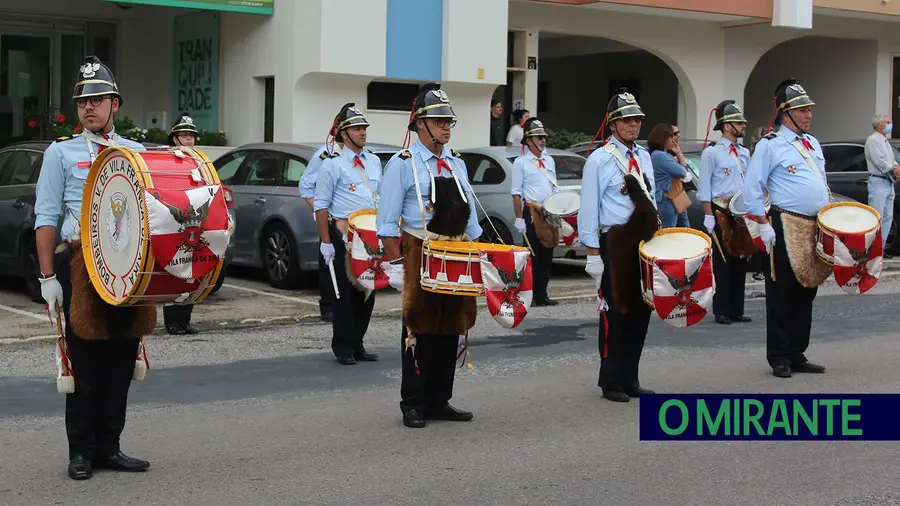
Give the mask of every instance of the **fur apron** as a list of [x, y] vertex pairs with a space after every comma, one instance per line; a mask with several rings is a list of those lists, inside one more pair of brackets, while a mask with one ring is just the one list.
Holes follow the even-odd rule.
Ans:
[[542, 209], [532, 205], [528, 205], [530, 212], [531, 219], [534, 230], [537, 237], [542, 246], [546, 248], [554, 248], [559, 244], [560, 238], [560, 230], [555, 226], [545, 220]]
[[68, 323], [77, 336], [84, 340], [139, 339], [152, 333], [157, 323], [157, 305], [123, 306], [114, 306], [103, 301], [91, 283], [81, 248], [77, 248], [71, 251], [70, 266], [70, 275], [72, 290]]
[[[477, 314], [477, 297], [439, 294], [422, 290], [420, 272], [423, 255], [423, 241], [415, 236], [404, 231], [401, 240], [401, 247], [404, 260], [404, 285], [402, 295], [402, 309], [407, 327], [414, 333], [426, 335], [464, 335], [474, 326]], [[470, 212], [469, 206], [462, 200], [453, 178], [437, 177], [434, 182], [436, 202], [432, 202], [433, 216], [427, 226], [430, 239], [441, 240], [465, 240], [465, 230]]]
[[800, 284], [806, 288], [815, 288], [821, 286], [830, 276], [833, 272], [833, 268], [818, 258], [816, 253], [817, 235], [817, 221], [813, 219], [806, 219], [785, 213], [780, 213], [786, 250], [794, 274]]
[[645, 305], [641, 291], [641, 262], [639, 252], [640, 242], [650, 240], [660, 228], [659, 213], [644, 192], [635, 176], [630, 173], [624, 177], [626, 190], [635, 208], [626, 224], [611, 227], [607, 233], [607, 248], [609, 264], [606, 268], [610, 271], [612, 289], [611, 300], [619, 313], [624, 315]]
[[721, 232], [722, 240], [722, 247], [729, 256], [740, 258], [747, 258], [756, 253], [758, 249], [745, 225], [738, 223], [732, 214], [716, 207], [714, 213]]

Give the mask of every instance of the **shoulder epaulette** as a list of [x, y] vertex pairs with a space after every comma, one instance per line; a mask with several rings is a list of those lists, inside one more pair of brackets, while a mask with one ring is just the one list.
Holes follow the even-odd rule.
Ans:
[[327, 151], [323, 151], [323, 152], [320, 156], [321, 159], [324, 160], [331, 158], [335, 158], [341, 155], [337, 152], [328, 153]]
[[461, 154], [457, 151], [455, 150], [451, 150], [452, 155], [456, 158], [461, 158]]
[[56, 139], [56, 142], [60, 142], [65, 141], [72, 139], [72, 137], [70, 136], [61, 136]]
[[762, 138], [766, 139], [770, 139], [769, 140], [776, 138], [778, 134], [774, 131], [767, 134]]
[[400, 159], [406, 160], [407, 159], [411, 158], [411, 153], [409, 150], [405, 150], [398, 154]]

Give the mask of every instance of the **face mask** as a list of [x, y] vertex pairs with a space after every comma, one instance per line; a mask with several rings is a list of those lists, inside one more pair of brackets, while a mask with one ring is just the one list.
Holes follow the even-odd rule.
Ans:
[[884, 133], [891, 133], [892, 129], [892, 123], [888, 123], [885, 127], [884, 131], [886, 132]]

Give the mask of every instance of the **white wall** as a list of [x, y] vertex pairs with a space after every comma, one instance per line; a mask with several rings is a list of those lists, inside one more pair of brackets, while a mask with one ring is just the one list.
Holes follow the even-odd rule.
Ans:
[[[443, 21], [443, 60], [442, 81], [448, 82], [493, 84], [493, 88], [506, 83], [507, 31], [504, 22], [508, 16], [509, 0], [444, 0]], [[479, 69], [483, 69], [484, 73], [483, 77], [479, 77]], [[488, 102], [490, 95], [486, 95], [484, 102]]]

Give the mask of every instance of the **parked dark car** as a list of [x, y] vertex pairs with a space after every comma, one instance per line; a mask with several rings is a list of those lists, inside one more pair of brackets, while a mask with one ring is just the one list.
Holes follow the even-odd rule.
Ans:
[[[36, 186], [42, 163], [44, 152], [53, 141], [27, 141], [10, 144], [0, 150], [0, 237], [4, 238], [0, 247], [0, 275], [10, 276], [20, 278], [24, 281], [24, 290], [34, 302], [43, 303], [38, 280], [39, 268], [36, 251], [34, 227], [35, 220], [34, 209]], [[226, 266], [230, 258], [233, 244], [229, 244], [226, 254]], [[226, 276], [222, 275], [219, 279], [215, 290], [219, 289]], [[154, 147], [159, 145], [154, 143], [145, 143], [145, 147]]]

